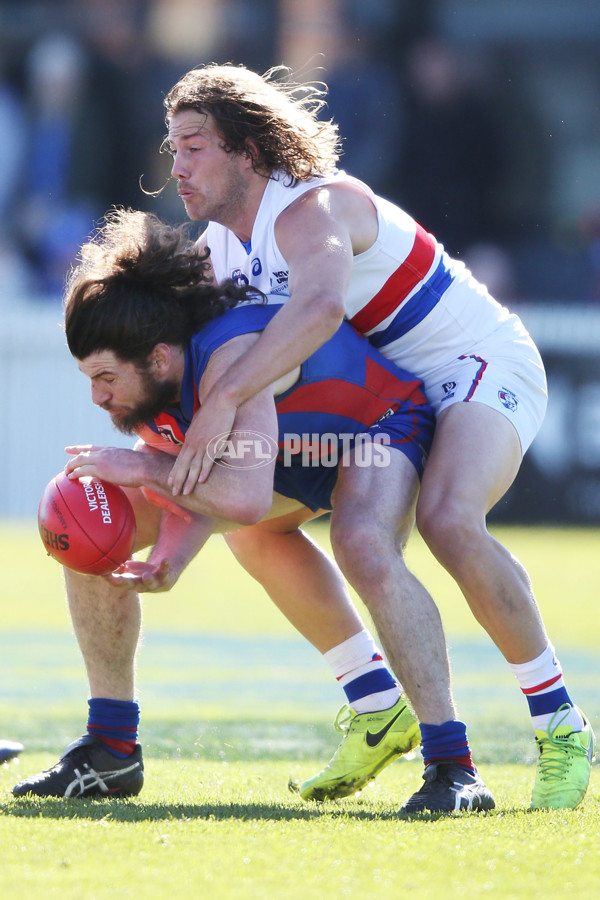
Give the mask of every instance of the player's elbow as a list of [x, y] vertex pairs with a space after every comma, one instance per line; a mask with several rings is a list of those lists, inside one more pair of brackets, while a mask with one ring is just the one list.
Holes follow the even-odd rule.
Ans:
[[237, 509], [234, 516], [229, 517], [238, 524], [245, 527], [254, 525], [261, 521], [265, 517], [269, 510], [268, 506], [267, 508], [256, 506], [245, 506], [241, 509]]
[[332, 334], [338, 329], [345, 315], [345, 298], [340, 292], [326, 291], [320, 295], [318, 305], [318, 314], [320, 325]]
[[242, 525], [248, 526], [256, 524], [265, 518], [269, 512], [272, 504], [272, 490], [268, 491], [259, 491], [246, 495], [244, 499], [238, 502], [236, 510], [236, 519]]
[[220, 517], [243, 526], [250, 526], [256, 524], [266, 517], [272, 505], [272, 487], [270, 491], [251, 489], [240, 491], [224, 499], [219, 510]]

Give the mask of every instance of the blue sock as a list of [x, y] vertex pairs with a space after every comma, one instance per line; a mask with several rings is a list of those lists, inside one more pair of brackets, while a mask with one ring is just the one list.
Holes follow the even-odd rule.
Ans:
[[108, 751], [118, 758], [126, 758], [133, 752], [137, 744], [140, 710], [137, 701], [125, 701], [102, 698], [91, 698], [88, 702], [89, 709], [87, 731], [100, 739]]
[[457, 720], [450, 720], [440, 725], [420, 724], [421, 735], [421, 750], [425, 765], [439, 761], [451, 761], [474, 773], [475, 769], [472, 759], [468, 741], [465, 723]]

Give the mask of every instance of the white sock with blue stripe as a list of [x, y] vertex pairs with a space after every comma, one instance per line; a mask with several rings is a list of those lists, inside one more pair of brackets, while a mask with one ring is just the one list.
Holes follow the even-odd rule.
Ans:
[[386, 664], [369, 631], [364, 629], [323, 654], [334, 675], [344, 690], [350, 706], [358, 713], [381, 711], [394, 705], [400, 697], [402, 689]]
[[560, 664], [555, 654], [554, 647], [550, 644], [537, 658], [522, 664], [509, 664], [528, 702], [534, 730], [547, 732], [551, 720], [558, 709], [565, 704], [571, 705], [571, 709], [565, 717], [561, 717], [560, 725], [570, 725], [574, 731], [580, 731], [583, 727], [583, 719], [571, 699], [564, 681]]

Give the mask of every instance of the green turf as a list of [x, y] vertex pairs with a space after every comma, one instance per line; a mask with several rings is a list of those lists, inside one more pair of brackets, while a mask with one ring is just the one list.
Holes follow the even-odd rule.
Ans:
[[[286, 790], [289, 763], [260, 761], [239, 763], [152, 760], [152, 773], [140, 798], [122, 802], [45, 800], [8, 800], [0, 805], [0, 834], [2, 838], [1, 896], [27, 899], [38, 896], [76, 900], [86, 896], [99, 900], [117, 897], [166, 898], [177, 896], [229, 898], [373, 898], [402, 897], [408, 892], [427, 898], [587, 898], [596, 896], [600, 875], [600, 803], [592, 798], [579, 811], [526, 813], [530, 773], [521, 766], [486, 766], [483, 773], [496, 792], [499, 809], [490, 813], [403, 822], [397, 819], [398, 798], [406, 797], [419, 779], [420, 767], [416, 762], [394, 762], [362, 796], [333, 804], [307, 805]], [[10, 772], [0, 771], [0, 786], [10, 784], [16, 766]], [[30, 760], [34, 767], [50, 761], [38, 754]], [[595, 793], [599, 790], [598, 773], [594, 772]]]
[[[490, 814], [406, 823], [396, 819], [398, 805], [420, 784], [420, 758], [394, 763], [361, 796], [336, 804], [307, 806], [287, 790], [287, 779], [307, 777], [328, 758], [338, 740], [330, 722], [342, 698], [319, 654], [297, 636], [261, 591], [234, 563], [222, 539], [214, 537], [171, 594], [145, 598], [145, 637], [137, 660], [147, 781], [141, 797], [125, 802], [12, 800], [10, 789], [16, 780], [56, 761], [57, 753], [84, 729], [87, 690], [81, 661], [70, 630], [58, 564], [46, 557], [34, 525], [5, 523], [0, 529], [0, 561], [3, 577], [0, 641], [0, 736], [23, 740], [27, 747], [19, 762], [0, 766], [0, 896], [8, 898], [168, 898], [175, 895], [221, 898], [384, 898], [412, 893], [428, 898], [594, 897], [600, 883], [600, 769], [596, 763], [584, 806], [573, 812], [527, 813], [535, 753], [526, 706], [502, 658], [473, 619], [455, 587], [417, 538], [409, 546], [409, 562], [437, 598], [448, 633], [456, 698], [480, 768], [497, 797], [497, 810]], [[572, 692], [600, 733], [600, 615], [596, 602], [598, 529], [503, 529], [495, 532], [529, 568], [549, 632], [558, 650]], [[316, 525], [311, 533], [327, 547], [327, 525]]]

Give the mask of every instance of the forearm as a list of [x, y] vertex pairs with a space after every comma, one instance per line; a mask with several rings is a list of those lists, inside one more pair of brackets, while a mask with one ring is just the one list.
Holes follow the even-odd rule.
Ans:
[[336, 197], [327, 188], [310, 191], [281, 213], [274, 226], [274, 238], [288, 267], [289, 298], [265, 328], [257, 343], [248, 349], [219, 379], [213, 391], [226, 405], [238, 407], [257, 392], [270, 385], [305, 361], [335, 333], [344, 318], [347, 293], [353, 269], [354, 250], [348, 222], [348, 198]]
[[338, 295], [329, 300], [324, 296], [307, 299], [299, 296], [290, 299], [268, 324], [256, 343], [222, 374], [210, 392], [218, 395], [224, 403], [239, 408], [242, 404], [302, 363], [335, 333], [343, 320], [343, 308]]
[[[127, 488], [146, 489], [189, 512], [243, 525], [254, 524], [268, 513], [272, 505], [274, 460], [254, 459], [243, 456], [248, 449], [242, 435], [251, 429], [242, 415], [239, 428], [242, 436], [239, 443], [232, 440], [231, 464], [215, 466], [213, 476], [209, 481], [194, 485], [194, 490], [183, 496], [174, 497], [168, 481], [176, 457], [142, 443], [137, 449], [105, 448], [82, 445], [65, 448], [72, 455], [64, 469], [69, 478], [96, 477]], [[260, 433], [277, 434], [273, 399], [268, 397], [269, 418], [258, 418], [253, 425]], [[148, 497], [157, 506], [163, 505]]]
[[202, 548], [208, 538], [214, 531], [215, 521], [207, 517], [186, 513], [186, 521], [182, 519], [180, 511], [172, 512], [168, 510], [162, 512], [155, 543], [145, 561], [134, 558], [127, 561], [108, 577], [111, 583], [119, 588], [140, 593], [157, 593], [171, 590], [186, 567]]
[[158, 564], [165, 559], [169, 561], [171, 569], [178, 577], [201, 549], [215, 529], [216, 523], [214, 519], [206, 516], [192, 514], [190, 522], [184, 521], [177, 515], [164, 511], [161, 518], [157, 540], [148, 557], [148, 563]]
[[141, 453], [140, 484], [193, 513], [219, 520], [218, 530], [224, 530], [223, 521], [243, 525], [254, 524], [269, 512], [272, 496], [273, 463], [256, 469], [231, 466], [215, 466], [210, 478], [205, 482], [197, 485], [191, 494], [174, 497], [168, 481], [174, 462], [174, 457], [163, 453]]

